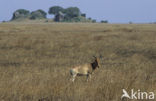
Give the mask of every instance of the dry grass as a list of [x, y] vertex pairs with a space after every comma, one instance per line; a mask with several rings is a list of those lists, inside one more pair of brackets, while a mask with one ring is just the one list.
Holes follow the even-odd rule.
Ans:
[[[122, 89], [124, 88], [128, 90], [135, 89], [137, 90], [140, 89], [143, 91], [152, 91], [156, 93], [156, 25], [152, 24], [143, 24], [145, 25], [137, 24], [126, 25], [96, 24], [34, 24], [15, 24], [0, 24], [0, 100], [3, 101], [119, 101], [122, 93]], [[69, 81], [70, 77], [69, 70], [71, 66], [79, 64], [87, 63], [92, 61], [92, 56], [94, 55], [99, 56], [100, 54], [102, 55], [101, 62], [102, 67], [94, 72], [91, 82], [86, 82], [84, 77], [77, 77], [74, 84]]]

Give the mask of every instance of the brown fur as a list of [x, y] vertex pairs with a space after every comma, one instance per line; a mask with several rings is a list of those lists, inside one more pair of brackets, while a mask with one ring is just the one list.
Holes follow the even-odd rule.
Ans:
[[74, 82], [76, 76], [80, 76], [83, 75], [87, 76], [87, 82], [90, 76], [91, 79], [91, 75], [94, 70], [98, 67], [99, 68], [100, 67], [99, 64], [99, 59], [95, 57], [95, 58], [94, 62], [87, 64], [76, 66], [73, 67], [70, 71], [70, 72], [72, 76], [72, 81]]

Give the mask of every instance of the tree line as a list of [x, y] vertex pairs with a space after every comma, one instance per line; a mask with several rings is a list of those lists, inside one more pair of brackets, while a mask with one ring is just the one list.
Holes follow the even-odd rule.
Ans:
[[[86, 14], [81, 12], [79, 8], [77, 7], [71, 7], [65, 8], [58, 6], [52, 6], [51, 8], [50, 6], [48, 13], [43, 10], [39, 9], [35, 11], [30, 12], [29, 10], [23, 9], [19, 9], [14, 12], [12, 17], [11, 21], [15, 20], [24, 19], [36, 20], [37, 19], [47, 19], [47, 14], [54, 15], [54, 19], [53, 20], [57, 22], [96, 22], [96, 20], [91, 18], [86, 18]], [[108, 21], [104, 20], [103, 22], [103, 20], [100, 22], [104, 23], [108, 23]]]

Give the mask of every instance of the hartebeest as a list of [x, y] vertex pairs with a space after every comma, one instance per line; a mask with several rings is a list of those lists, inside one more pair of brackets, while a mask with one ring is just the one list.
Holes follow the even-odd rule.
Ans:
[[87, 76], [87, 81], [88, 81], [90, 77], [91, 80], [91, 75], [94, 70], [98, 67], [99, 68], [100, 67], [99, 62], [99, 58], [98, 58], [94, 56], [95, 59], [94, 62], [87, 64], [76, 66], [75, 66], [71, 69], [70, 70], [71, 76], [72, 74], [72, 79], [70, 79], [74, 82], [76, 76], [84, 76], [82, 75]]

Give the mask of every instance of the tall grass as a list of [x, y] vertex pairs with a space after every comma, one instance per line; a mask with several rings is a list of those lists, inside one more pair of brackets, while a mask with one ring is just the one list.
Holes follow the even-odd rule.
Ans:
[[[123, 88], [129, 91], [132, 89], [150, 92], [151, 91], [156, 92], [156, 25], [140, 24], [121, 25], [117, 24], [70, 24], [26, 24], [15, 24], [0, 24], [0, 100], [3, 101], [121, 101], [120, 96], [121, 98]], [[89, 63], [93, 61], [93, 55], [99, 56], [102, 55], [100, 64], [102, 65], [101, 68], [97, 69], [92, 76], [92, 80], [90, 82], [86, 82], [86, 77], [77, 77], [74, 83], [69, 81], [70, 77], [69, 71], [70, 67], [78, 64]]]

